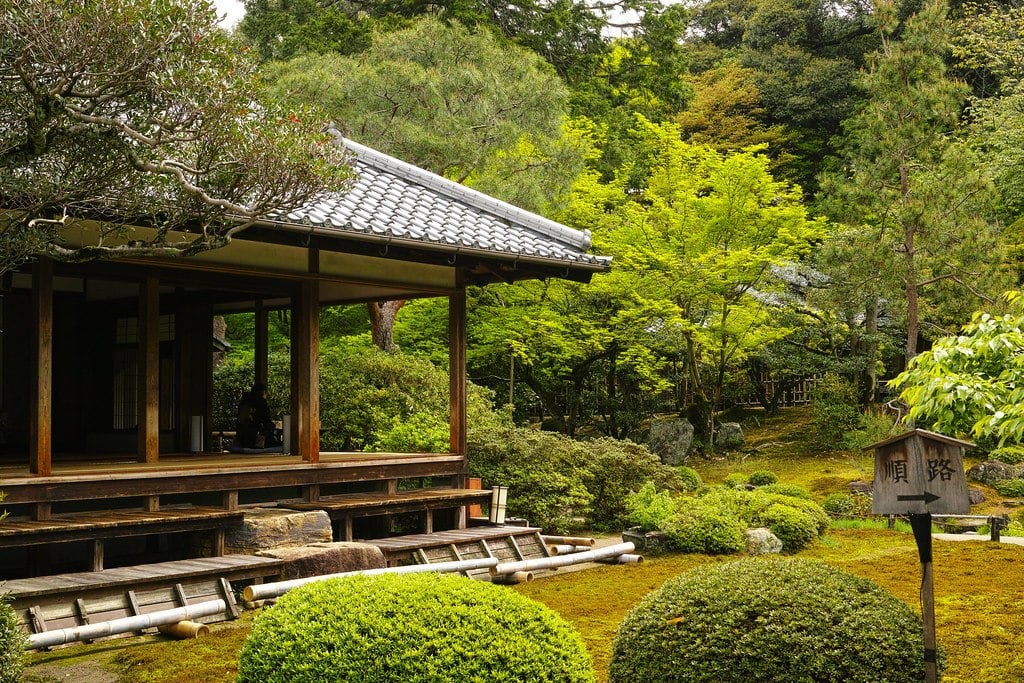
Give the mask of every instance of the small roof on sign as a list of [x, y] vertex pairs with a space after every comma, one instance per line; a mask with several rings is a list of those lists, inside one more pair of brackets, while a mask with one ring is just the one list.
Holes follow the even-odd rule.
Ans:
[[914, 429], [899, 435], [895, 436], [865, 447], [864, 450], [868, 450], [877, 448], [906, 439], [915, 435], [952, 445], [958, 445], [965, 448], [975, 448], [975, 443], [962, 440], [947, 436], [939, 433], [921, 429]]

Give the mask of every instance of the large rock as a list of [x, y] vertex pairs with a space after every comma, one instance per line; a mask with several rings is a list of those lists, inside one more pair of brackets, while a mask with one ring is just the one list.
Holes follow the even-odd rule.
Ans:
[[663, 463], [669, 465], [682, 465], [686, 463], [688, 453], [693, 444], [694, 434], [694, 427], [686, 418], [674, 417], [656, 419], [651, 423], [649, 441], [650, 450], [659, 456]]
[[328, 542], [299, 547], [284, 547], [261, 551], [255, 554], [262, 557], [282, 559], [287, 561], [282, 571], [282, 579], [286, 580], [386, 567], [385, 557], [379, 548], [371, 544], [346, 542]]
[[228, 552], [234, 553], [255, 554], [257, 551], [281, 547], [292, 547], [332, 541], [333, 537], [330, 519], [325, 511], [313, 511], [303, 512], [272, 508], [248, 510], [241, 526], [230, 530], [226, 533], [225, 544]]
[[744, 444], [745, 440], [743, 432], [739, 423], [733, 422], [729, 422], [720, 424], [715, 435], [715, 446], [720, 449], [729, 450], [738, 448]]
[[982, 490], [975, 487], [968, 487], [968, 496], [970, 505], [976, 505], [985, 502], [986, 498]]
[[1016, 478], [1021, 475], [1022, 467], [997, 461], [989, 460], [973, 466], [968, 470], [967, 474], [970, 479], [989, 486], [993, 486], [1000, 481]]
[[637, 552], [657, 553], [667, 551], [667, 537], [663, 532], [655, 531], [644, 532], [641, 527], [632, 527], [622, 531], [622, 538], [623, 542], [632, 542]]
[[745, 530], [745, 534], [747, 543], [747, 550], [750, 555], [754, 555], [777, 554], [781, 553], [783, 546], [782, 542], [770, 529], [764, 528], [754, 528]]

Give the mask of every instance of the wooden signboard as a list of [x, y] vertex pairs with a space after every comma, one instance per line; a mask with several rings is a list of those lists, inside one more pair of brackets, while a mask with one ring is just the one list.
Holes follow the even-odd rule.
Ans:
[[872, 513], [887, 515], [924, 514], [966, 514], [970, 507], [963, 465], [963, 450], [974, 444], [924, 430], [915, 430], [873, 445], [875, 456], [874, 482], [872, 497]]

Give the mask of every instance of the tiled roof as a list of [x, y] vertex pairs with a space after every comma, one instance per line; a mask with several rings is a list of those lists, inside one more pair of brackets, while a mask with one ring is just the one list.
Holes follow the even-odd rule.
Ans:
[[342, 143], [354, 156], [355, 184], [347, 193], [327, 196], [274, 222], [314, 226], [321, 235], [381, 240], [456, 253], [472, 253], [479, 256], [512, 261], [524, 259], [534, 262], [593, 271], [607, 270], [611, 258], [587, 254], [590, 243], [590, 231], [579, 231], [518, 208], [399, 160], [343, 138]]

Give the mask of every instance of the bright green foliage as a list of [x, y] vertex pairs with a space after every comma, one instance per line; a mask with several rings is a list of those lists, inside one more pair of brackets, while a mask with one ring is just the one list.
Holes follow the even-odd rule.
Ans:
[[676, 499], [671, 492], [657, 489], [652, 482], [647, 482], [637, 492], [627, 497], [627, 523], [631, 526], [639, 526], [642, 531], [652, 531], [661, 529], [666, 521], [674, 514], [677, 508]]
[[355, 13], [339, 3], [322, 4], [314, 0], [289, 0], [285, 3], [271, 0], [245, 0], [246, 12], [238, 28], [256, 48], [262, 61], [286, 60], [306, 52], [314, 53], [333, 52], [348, 54], [364, 51], [371, 43], [371, 32], [375, 22], [364, 14]]
[[[583, 482], [592, 497], [589, 525], [598, 529], [620, 530], [625, 525], [629, 510], [628, 501], [631, 494], [648, 483], [667, 490], [685, 490], [693, 480], [686, 481], [679, 469], [663, 465], [657, 456], [653, 454], [644, 446], [628, 441], [622, 441], [610, 438], [602, 438], [583, 442], [588, 454], [583, 477]], [[694, 470], [693, 475], [700, 479]]]
[[919, 355], [906, 370], [891, 382], [900, 392], [900, 398], [910, 406], [908, 418], [917, 424], [951, 436], [973, 436], [991, 443], [1018, 444], [1024, 441], [1024, 318], [1021, 312], [1022, 300], [1018, 293], [1010, 293], [1009, 300], [1014, 312], [996, 316], [977, 311], [959, 336], [941, 338], [934, 343], [932, 349]]
[[803, 511], [789, 506], [777, 503], [773, 503], [758, 512], [757, 517], [758, 522], [769, 529], [782, 541], [783, 547], [787, 552], [795, 552], [801, 550], [815, 540], [818, 536], [814, 519]]
[[996, 482], [995, 487], [999, 494], [1004, 496], [1024, 498], [1024, 479], [1009, 479]]
[[258, 616], [239, 656], [239, 683], [317, 683], [325, 681], [347, 681], [353, 683], [408, 683], [519, 682], [582, 683], [595, 681], [589, 656], [579, 634], [552, 610], [509, 589], [459, 576], [415, 574], [336, 579], [309, 584], [290, 591], [273, 607]]
[[[182, 256], [224, 246], [233, 235], [274, 210], [286, 212], [327, 191], [343, 190], [350, 175], [345, 154], [325, 129], [326, 119], [307, 108], [281, 108], [260, 98], [254, 76], [255, 64], [240, 45], [221, 29], [211, 0], [91, 0], [87, 2], [21, 0], [0, 4], [0, 119], [0, 200], [7, 212], [0, 220], [0, 272], [40, 255], [73, 261], [130, 256]], [[68, 239], [62, 214], [101, 212], [105, 219], [91, 236], [80, 231]], [[151, 233], [134, 228], [140, 224], [154, 227]], [[70, 246], [84, 237], [84, 246]]]
[[1013, 444], [997, 448], [988, 454], [989, 459], [1011, 464], [1017, 464], [1024, 463], [1024, 445], [1018, 444]]
[[749, 476], [748, 483], [754, 486], [764, 486], [777, 483], [778, 481], [778, 476], [773, 472], [766, 470], [753, 471]]
[[699, 474], [694, 468], [686, 466], [677, 466], [676, 470], [682, 482], [683, 490], [693, 492], [698, 490], [703, 486], [703, 482]]
[[759, 558], [699, 567], [670, 580], [635, 606], [620, 626], [614, 642], [609, 679], [614, 683], [630, 683], [743, 681], [749, 683], [774, 683], [778, 681], [810, 681], [836, 683], [908, 683], [924, 680], [920, 619], [908, 606], [872, 582], [820, 563], [808, 560]]
[[27, 638], [25, 634], [17, 624], [17, 616], [9, 601], [9, 596], [5, 594], [0, 594], [0, 683], [16, 683], [20, 680], [26, 661], [26, 652]]
[[748, 526], [728, 510], [711, 504], [711, 499], [693, 498], [683, 498], [678, 501], [677, 512], [663, 521], [659, 529], [667, 535], [667, 544], [669, 548], [685, 553], [727, 554], [739, 552], [746, 548], [745, 530]]

